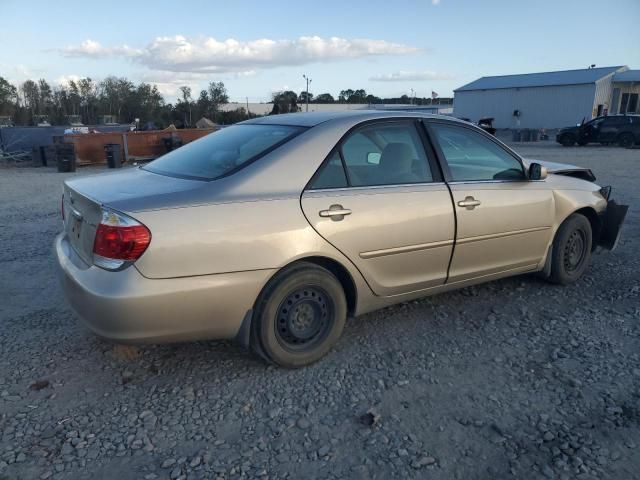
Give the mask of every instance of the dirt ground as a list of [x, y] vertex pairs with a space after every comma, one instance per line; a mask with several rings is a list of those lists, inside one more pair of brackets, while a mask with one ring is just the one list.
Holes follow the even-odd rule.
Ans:
[[[574, 286], [557, 287], [532, 276], [521, 276], [407, 303], [349, 321], [338, 347], [323, 361], [297, 372], [268, 367], [228, 341], [122, 348], [98, 340], [79, 325], [60, 292], [51, 250], [54, 237], [61, 228], [60, 208], [61, 182], [69, 176], [90, 173], [60, 174], [45, 168], [0, 168], [0, 479], [328, 478], [531, 479], [640, 479], [640, 224], [637, 206], [640, 199], [640, 151], [606, 147], [563, 148], [552, 142], [513, 145], [523, 156], [592, 167], [601, 185], [613, 185], [613, 197], [631, 206], [618, 250], [594, 255], [589, 273]], [[364, 425], [360, 418], [371, 408], [379, 417], [373, 426]]]

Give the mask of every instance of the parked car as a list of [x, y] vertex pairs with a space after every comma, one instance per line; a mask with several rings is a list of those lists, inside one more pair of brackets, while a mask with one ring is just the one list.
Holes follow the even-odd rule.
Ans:
[[97, 335], [120, 342], [161, 342], [234, 338], [267, 360], [286, 367], [299, 367], [322, 358], [339, 339], [347, 318], [428, 295], [517, 274], [539, 272], [553, 283], [570, 284], [583, 276], [595, 247], [614, 249], [627, 208], [610, 199], [610, 187], [600, 188], [589, 169], [524, 159], [480, 128], [449, 117], [407, 112], [353, 111], [337, 113], [300, 113], [256, 118], [221, 130], [171, 152], [142, 167], [65, 181], [62, 200], [63, 232], [56, 238], [55, 249], [67, 298], [82, 319]]
[[493, 125], [494, 117], [488, 117], [482, 118], [476, 123], [472, 122], [469, 118], [461, 117], [459, 119], [469, 123], [473, 123], [492, 135], [496, 135], [495, 134], [497, 130]]
[[577, 143], [582, 146], [589, 143], [616, 144], [628, 148], [640, 142], [640, 115], [624, 114], [598, 117], [588, 122], [584, 122], [572, 127], [567, 127], [560, 129], [556, 136], [556, 141], [564, 146], [572, 146]]

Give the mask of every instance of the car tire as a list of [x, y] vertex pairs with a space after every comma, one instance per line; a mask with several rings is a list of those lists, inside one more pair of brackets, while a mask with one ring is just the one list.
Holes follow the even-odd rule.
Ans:
[[571, 134], [565, 134], [560, 137], [560, 142], [562, 146], [566, 147], [570, 147], [574, 145], [576, 141], [575, 136]]
[[587, 145], [588, 141], [587, 141], [583, 139], [579, 139], [577, 142], [577, 143], [579, 146], [583, 146]]
[[618, 136], [618, 145], [621, 147], [625, 148], [629, 148], [633, 147], [634, 143], [634, 136], [630, 133], [624, 133]]
[[315, 362], [325, 356], [341, 336], [347, 318], [347, 304], [345, 294], [340, 282], [331, 272], [317, 265], [306, 262], [298, 262], [275, 275], [262, 292], [256, 303], [252, 320], [252, 349], [267, 360], [284, 368], [298, 368]]
[[581, 277], [589, 265], [592, 246], [592, 229], [589, 220], [581, 214], [572, 214], [562, 224], [556, 233], [553, 244], [550, 275], [549, 280], [553, 283], [565, 285], [575, 282]]

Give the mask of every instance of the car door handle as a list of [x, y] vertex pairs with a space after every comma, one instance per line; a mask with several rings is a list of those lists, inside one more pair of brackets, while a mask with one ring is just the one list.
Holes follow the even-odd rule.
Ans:
[[345, 209], [342, 205], [334, 204], [329, 207], [329, 209], [320, 211], [319, 214], [322, 217], [326, 217], [330, 218], [335, 221], [339, 221], [343, 219], [345, 215], [349, 215], [353, 212], [349, 209]]
[[463, 207], [464, 207], [469, 210], [473, 209], [477, 206], [481, 204], [481, 202], [473, 197], [472, 196], [468, 196], [462, 201], [458, 201], [458, 206]]

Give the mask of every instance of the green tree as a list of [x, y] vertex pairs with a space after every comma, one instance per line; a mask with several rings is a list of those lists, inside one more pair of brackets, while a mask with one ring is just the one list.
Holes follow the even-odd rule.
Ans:
[[18, 95], [17, 88], [5, 79], [6, 78], [0, 77], [0, 115], [13, 115], [16, 109], [18, 100]]
[[277, 92], [273, 94], [272, 99], [273, 106], [271, 114], [281, 114], [286, 113], [297, 112], [300, 110], [297, 104], [298, 95], [292, 91], [284, 91], [282, 92]]
[[[298, 99], [298, 103], [303, 104], [307, 103], [307, 91], [303, 91], [299, 94]], [[314, 98], [313, 93], [309, 92], [308, 97], [309, 95], [309, 100], [308, 98], [309, 103], [312, 103]]]
[[334, 98], [331, 94], [327, 93], [322, 93], [315, 97], [314, 102], [315, 103], [335, 103], [335, 99]]
[[211, 120], [216, 121], [215, 117], [219, 109], [220, 105], [228, 103], [229, 100], [226, 88], [223, 82], [211, 82], [208, 88], [209, 108], [208, 112]]

